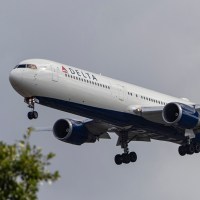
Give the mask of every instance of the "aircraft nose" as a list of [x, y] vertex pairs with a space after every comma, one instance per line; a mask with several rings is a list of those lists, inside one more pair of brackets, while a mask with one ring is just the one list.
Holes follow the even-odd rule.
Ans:
[[9, 80], [11, 84], [13, 87], [14, 88], [16, 89], [19, 88], [22, 83], [22, 75], [20, 71], [16, 69], [14, 69], [10, 72], [9, 79]]

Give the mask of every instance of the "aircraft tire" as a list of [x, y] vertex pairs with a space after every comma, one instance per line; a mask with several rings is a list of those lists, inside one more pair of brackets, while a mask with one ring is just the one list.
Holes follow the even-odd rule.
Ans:
[[178, 151], [181, 156], [185, 156], [187, 152], [187, 150], [185, 146], [181, 145], [180, 147], [179, 145]]
[[28, 116], [27, 114], [28, 118], [28, 119], [32, 120], [33, 118], [33, 112], [28, 112]]
[[38, 117], [38, 112], [34, 111], [33, 110], [33, 114], [32, 114], [34, 119], [37, 119]]
[[200, 151], [200, 144], [196, 143], [198, 144], [195, 144], [194, 148], [195, 146], [195, 153], [199, 153]]
[[119, 154], [117, 154], [114, 159], [116, 164], [119, 165], [121, 165], [123, 162], [122, 156]]
[[194, 145], [192, 144], [188, 145], [187, 146], [187, 154], [192, 155], [195, 151]]
[[137, 158], [137, 154], [134, 152], [130, 152], [129, 155], [131, 163], [132, 162], [136, 162]]
[[122, 156], [123, 163], [128, 164], [131, 162], [130, 157], [131, 156], [127, 153], [123, 153]]

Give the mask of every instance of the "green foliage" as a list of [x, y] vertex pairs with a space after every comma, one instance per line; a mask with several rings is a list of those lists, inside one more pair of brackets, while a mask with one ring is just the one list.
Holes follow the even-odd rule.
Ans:
[[10, 145], [0, 142], [0, 200], [37, 200], [37, 193], [39, 189], [39, 184], [42, 182], [53, 182], [57, 180], [60, 176], [58, 171], [53, 172], [49, 172], [46, 168], [50, 165], [50, 161], [56, 154], [50, 153], [47, 155], [43, 155], [41, 149], [31, 145], [29, 141], [32, 129], [28, 129], [27, 133], [23, 136], [23, 140], [19, 141], [12, 145]]

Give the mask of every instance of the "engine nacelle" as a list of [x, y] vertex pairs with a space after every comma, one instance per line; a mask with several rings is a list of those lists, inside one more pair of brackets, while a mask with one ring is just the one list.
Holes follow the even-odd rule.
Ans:
[[76, 145], [80, 145], [87, 142], [90, 143], [94, 143], [96, 140], [96, 138], [91, 134], [90, 133], [85, 126], [84, 123], [77, 121], [66, 119], [61, 119], [57, 121], [56, 121], [53, 127], [53, 133], [56, 138], [64, 142]]
[[190, 106], [180, 103], [168, 103], [164, 108], [162, 113], [163, 119], [166, 123], [170, 125], [174, 125], [176, 124], [182, 128], [187, 129], [192, 129], [199, 125], [199, 114], [194, 107]]

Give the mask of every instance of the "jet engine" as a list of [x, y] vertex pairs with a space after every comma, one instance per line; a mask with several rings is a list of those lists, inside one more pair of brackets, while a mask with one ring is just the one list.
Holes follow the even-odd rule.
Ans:
[[180, 103], [176, 103], [168, 103], [164, 108], [162, 114], [163, 119], [167, 124], [172, 125], [177, 125], [182, 128], [187, 129], [192, 129], [199, 125], [199, 114], [194, 107]]
[[61, 119], [57, 121], [56, 121], [53, 127], [53, 133], [56, 138], [64, 142], [76, 145], [80, 145], [87, 142], [90, 143], [94, 143], [96, 140], [96, 138], [89, 132], [85, 126], [85, 124], [79, 121], [72, 120], [68, 119]]

